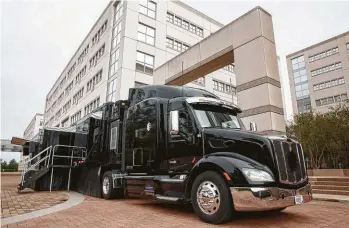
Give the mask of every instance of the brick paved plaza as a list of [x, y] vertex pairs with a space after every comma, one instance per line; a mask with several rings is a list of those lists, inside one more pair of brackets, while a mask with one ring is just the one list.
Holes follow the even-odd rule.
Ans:
[[[61, 228], [66, 227], [167, 227], [209, 227], [214, 226], [201, 222], [194, 213], [190, 206], [175, 205], [144, 200], [131, 199], [125, 200], [116, 200], [108, 201], [91, 197], [86, 197], [85, 201], [75, 207], [55, 213], [26, 221], [12, 224], [3, 227], [57, 227]], [[307, 204], [289, 208], [281, 213], [239, 213], [234, 220], [221, 226], [224, 227], [293, 227], [301, 228], [318, 227], [326, 227], [345, 228], [349, 227], [349, 204], [342, 203], [314, 201], [314, 202]], [[44, 193], [29, 193], [39, 195]], [[5, 185], [10, 182], [3, 182]]]
[[1, 218], [5, 218], [38, 210], [51, 207], [54, 205], [61, 203], [67, 200], [68, 196], [61, 192], [34, 192], [33, 190], [27, 189], [18, 194], [17, 189], [20, 179], [21, 178], [17, 175], [15, 176], [2, 176], [1, 181]]

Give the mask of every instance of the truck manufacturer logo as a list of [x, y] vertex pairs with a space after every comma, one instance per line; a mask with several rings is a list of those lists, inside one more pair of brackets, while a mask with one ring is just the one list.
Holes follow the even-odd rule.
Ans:
[[147, 131], [150, 131], [151, 129], [151, 124], [152, 123], [148, 122], [147, 127]]

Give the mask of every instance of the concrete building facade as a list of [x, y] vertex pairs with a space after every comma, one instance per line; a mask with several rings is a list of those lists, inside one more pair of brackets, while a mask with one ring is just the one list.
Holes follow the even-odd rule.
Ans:
[[[109, 4], [94, 25], [49, 92], [46, 98], [44, 121], [46, 127], [67, 127], [89, 113], [103, 103], [128, 98], [129, 88], [141, 86], [147, 84], [153, 84], [153, 73], [155, 69], [223, 27], [220, 23], [187, 5], [179, 1], [146, 1], [116, 1]], [[200, 88], [214, 93], [224, 100], [237, 103], [236, 88], [236, 77], [233, 64], [231, 64], [185, 85]]]
[[329, 107], [335, 106], [348, 100], [349, 88], [349, 32], [347, 32], [311, 46], [291, 54], [286, 57], [291, 93], [293, 109], [294, 114], [302, 113], [312, 110], [322, 113], [329, 111]]
[[39, 132], [43, 127], [43, 114], [36, 113], [35, 115], [25, 130], [23, 134], [23, 138], [29, 140], [34, 140], [37, 136]]

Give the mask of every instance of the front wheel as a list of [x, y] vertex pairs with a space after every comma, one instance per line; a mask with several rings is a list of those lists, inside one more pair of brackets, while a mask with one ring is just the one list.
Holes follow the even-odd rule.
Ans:
[[227, 185], [223, 178], [218, 173], [211, 171], [206, 171], [198, 176], [195, 180], [193, 184], [191, 192], [192, 204], [194, 210], [199, 216], [203, 221], [214, 224], [219, 224], [227, 221], [231, 219], [233, 214], [233, 210], [232, 199], [231, 194]]

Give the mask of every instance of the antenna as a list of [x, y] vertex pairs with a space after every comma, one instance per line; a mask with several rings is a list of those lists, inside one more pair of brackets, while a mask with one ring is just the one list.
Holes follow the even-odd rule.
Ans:
[[182, 74], [181, 78], [182, 82], [182, 98], [184, 96], [183, 87], [184, 86], [183, 79], [183, 60], [182, 62]]

